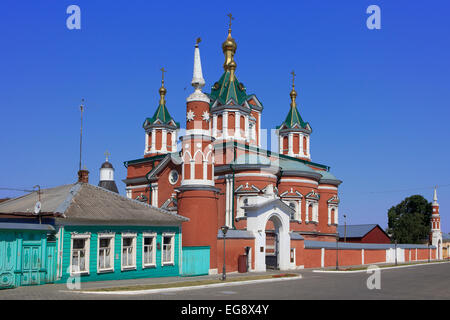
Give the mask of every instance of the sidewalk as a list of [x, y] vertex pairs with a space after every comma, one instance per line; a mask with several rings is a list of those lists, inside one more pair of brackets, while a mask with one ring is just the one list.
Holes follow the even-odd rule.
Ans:
[[[385, 266], [391, 266], [394, 268], [404, 266], [422, 265], [438, 263], [443, 263], [450, 262], [450, 260], [446, 259], [441, 260], [431, 259], [429, 262], [426, 258], [425, 260], [418, 260], [403, 262], [398, 262], [397, 266], [395, 266], [395, 263], [391, 262], [385, 263], [387, 262], [358, 265], [351, 265], [339, 266], [339, 271], [346, 272], [350, 272], [346, 269], [360, 268], [365, 270], [364, 271], [368, 268], [373, 265], [383, 268]], [[320, 267], [316, 268], [306, 269], [304, 270], [325, 271], [335, 271], [337, 266], [328, 266], [326, 267]]]
[[[160, 284], [182, 282], [196, 281], [207, 280], [217, 280], [222, 278], [222, 274], [217, 274], [211, 275], [185, 277], [180, 276], [174, 277], [145, 278], [135, 279], [119, 280], [101, 281], [81, 282], [81, 290], [89, 290], [105, 288], [111, 288], [144, 285]], [[265, 272], [257, 272], [237, 273], [233, 273], [227, 274], [227, 279], [243, 277], [248, 277], [262, 275], [268, 275], [287, 274], [285, 273], [294, 274], [299, 274], [305, 270], [292, 270], [286, 271], [274, 270], [270, 270]], [[65, 284], [56, 284], [59, 286], [66, 288]]]

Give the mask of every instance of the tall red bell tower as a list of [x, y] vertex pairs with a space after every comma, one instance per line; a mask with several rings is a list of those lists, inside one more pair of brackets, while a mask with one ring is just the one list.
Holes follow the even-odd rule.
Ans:
[[178, 195], [178, 213], [191, 220], [182, 224], [183, 236], [183, 246], [210, 246], [210, 274], [217, 273], [217, 250], [218, 216], [217, 202], [219, 190], [214, 187], [214, 150], [213, 143], [214, 139], [211, 135], [211, 125], [209, 108], [210, 98], [201, 91], [205, 83], [202, 73], [199, 46], [200, 39], [198, 38], [195, 46], [194, 67], [192, 85], [195, 90], [187, 99], [186, 120], [186, 134], [180, 138], [182, 142], [182, 180]]
[[437, 259], [442, 259], [442, 235], [440, 223], [439, 205], [437, 201], [437, 191], [435, 187], [434, 192], [432, 206], [431, 226], [430, 237], [430, 241], [433, 246], [436, 246], [437, 250], [437, 256], [436, 254]]

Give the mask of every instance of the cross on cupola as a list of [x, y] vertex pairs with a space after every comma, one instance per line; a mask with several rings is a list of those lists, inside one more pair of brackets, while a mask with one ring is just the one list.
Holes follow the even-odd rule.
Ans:
[[144, 156], [147, 157], [176, 151], [177, 147], [177, 130], [181, 127], [171, 116], [166, 105], [166, 98], [167, 90], [164, 85], [166, 69], [164, 67], [160, 69], [161, 73], [161, 86], [159, 89], [160, 98], [158, 106], [152, 118], [146, 118], [143, 126], [146, 132], [145, 147]]
[[230, 13], [226, 16], [228, 16], [230, 20], [229, 23], [229, 29], [231, 32], [232, 20], [236, 19], [232, 16], [232, 13]]
[[295, 89], [295, 80], [296, 74], [293, 70], [291, 73], [292, 77], [292, 88], [290, 92], [291, 103], [289, 112], [284, 122], [276, 129], [279, 136], [279, 153], [306, 160], [310, 160], [310, 134], [312, 130], [309, 123], [303, 121], [297, 108], [296, 97], [297, 99], [297, 92]]
[[107, 149], [104, 154], [106, 159], [106, 161], [108, 161], [108, 157], [111, 155], [108, 151]]
[[108, 160], [108, 158], [111, 154], [106, 150], [104, 154], [106, 158], [105, 162], [102, 165], [100, 169], [100, 178], [98, 186], [106, 189], [110, 191], [118, 193], [118, 189], [115, 183], [114, 176], [114, 170], [115, 172], [113, 165]]

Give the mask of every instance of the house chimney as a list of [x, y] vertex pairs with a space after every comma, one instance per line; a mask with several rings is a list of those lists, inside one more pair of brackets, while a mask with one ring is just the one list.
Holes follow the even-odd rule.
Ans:
[[78, 182], [87, 183], [89, 182], [89, 171], [87, 169], [83, 169], [78, 171]]

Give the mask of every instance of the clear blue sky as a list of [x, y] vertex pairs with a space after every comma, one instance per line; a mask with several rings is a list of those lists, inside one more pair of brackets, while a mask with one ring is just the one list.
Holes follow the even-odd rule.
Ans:
[[[116, 182], [123, 195], [125, 186], [121, 181], [127, 175], [122, 161], [143, 157], [144, 133], [142, 126], [145, 117], [152, 116], [157, 105], [161, 66], [166, 68], [167, 103], [172, 116], [184, 125], [186, 96], [191, 92], [193, 45], [196, 37], [202, 37], [201, 52], [204, 75], [209, 88], [222, 74], [223, 56], [220, 46], [226, 37], [229, 11], [234, 14], [233, 35], [238, 45], [236, 56], [238, 78], [246, 85], [248, 93], [255, 93], [264, 104], [262, 123], [265, 128], [274, 128], [283, 121], [289, 109], [290, 72], [294, 69], [297, 73], [296, 84], [301, 115], [313, 128], [311, 151], [313, 161], [331, 166], [331, 172], [344, 181], [340, 188], [340, 214], [347, 214], [349, 223], [376, 223], [387, 227], [387, 210], [411, 194], [421, 194], [431, 201], [433, 185], [443, 186], [438, 190], [443, 231], [450, 232], [449, 118], [450, 114], [449, 3], [443, 0], [429, 1], [279, 1], [275, 2], [257, 1], [106, 1], [64, 0], [42, 1], [3, 0], [0, 12], [0, 99], [2, 106], [0, 133], [0, 187], [28, 189], [37, 184], [48, 187], [75, 182], [78, 168], [79, 148], [79, 101], [86, 98], [83, 162], [90, 171], [90, 183], [97, 184], [106, 148], [112, 153], [110, 160], [116, 168]], [[66, 8], [73, 3], [81, 7], [81, 30], [68, 30]], [[368, 30], [366, 8], [373, 3], [381, 7], [381, 30]], [[0, 197], [17, 196], [23, 193], [0, 190]]]

